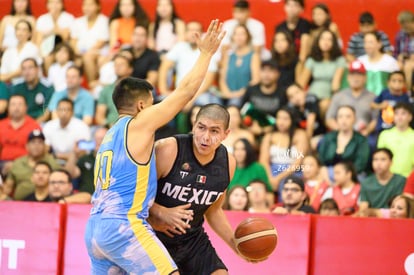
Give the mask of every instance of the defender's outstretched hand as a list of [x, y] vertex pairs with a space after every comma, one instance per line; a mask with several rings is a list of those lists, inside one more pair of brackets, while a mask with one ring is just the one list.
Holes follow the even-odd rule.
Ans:
[[222, 30], [222, 23], [217, 19], [213, 20], [212, 20], [204, 37], [200, 38], [199, 34], [195, 34], [198, 36], [197, 39], [197, 43], [198, 47], [202, 53], [209, 54], [213, 55], [217, 50], [220, 45], [221, 42], [224, 37], [226, 32]]

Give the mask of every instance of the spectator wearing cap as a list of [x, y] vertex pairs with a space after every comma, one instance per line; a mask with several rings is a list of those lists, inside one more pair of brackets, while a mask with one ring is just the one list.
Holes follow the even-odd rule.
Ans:
[[295, 176], [289, 176], [285, 178], [285, 182], [281, 193], [282, 199], [282, 206], [277, 206], [273, 211], [273, 213], [280, 214], [297, 214], [316, 213], [314, 209], [306, 203], [307, 199], [307, 195], [305, 191], [304, 184], [303, 180], [299, 177]]
[[394, 54], [395, 58], [397, 58], [401, 68], [403, 68], [406, 75], [407, 86], [410, 90], [414, 91], [414, 73], [413, 75], [414, 67], [414, 13], [411, 11], [403, 11], [399, 13], [397, 20], [398, 19], [401, 29], [397, 34], [395, 40], [395, 50]]
[[282, 31], [286, 31], [290, 33], [293, 38], [295, 47], [296, 53], [299, 57], [300, 64], [304, 63], [309, 52], [308, 47], [310, 36], [311, 25], [309, 21], [301, 17], [300, 16], [304, 9], [305, 5], [305, 0], [285, 0], [284, 10], [286, 14], [286, 20], [275, 27], [275, 33]]
[[375, 99], [375, 94], [369, 91], [365, 88], [366, 80], [366, 70], [363, 64], [360, 61], [356, 60], [351, 62], [348, 68], [349, 72], [347, 77], [350, 87], [343, 90], [337, 93], [333, 96], [329, 107], [326, 114], [326, 126], [332, 130], [338, 130], [338, 124], [336, 119], [336, 115], [340, 107], [345, 105], [352, 106], [355, 110], [356, 119], [354, 129], [365, 136], [369, 136], [375, 129], [378, 115], [378, 111], [371, 109], [370, 105]]
[[[248, 87], [242, 100], [243, 110], [247, 108], [252, 109], [262, 114], [274, 117], [277, 111], [283, 106], [287, 104], [286, 87], [280, 86], [277, 83], [280, 75], [277, 63], [272, 60], [262, 62], [260, 72], [260, 81], [258, 84]], [[255, 136], [259, 136], [271, 131], [273, 125], [260, 125], [259, 121], [253, 119], [250, 125], [247, 125], [249, 129]]]
[[365, 54], [364, 41], [364, 37], [365, 33], [373, 32], [377, 33], [380, 38], [381, 44], [383, 48], [384, 53], [391, 54], [393, 50], [392, 46], [390, 42], [387, 34], [382, 31], [377, 29], [376, 23], [373, 16], [370, 12], [362, 12], [359, 18], [359, 32], [353, 33], [348, 42], [347, 52], [346, 59], [350, 62], [361, 56]]
[[246, 26], [250, 33], [252, 37], [252, 44], [255, 50], [259, 53], [261, 53], [261, 51], [265, 46], [265, 28], [264, 24], [260, 21], [251, 17], [250, 16], [250, 3], [245, 0], [239, 0], [234, 3], [233, 8], [233, 18], [225, 21], [223, 24], [223, 28], [226, 32], [226, 35], [222, 42], [223, 52], [224, 52], [231, 47], [231, 37], [237, 25], [242, 24]]
[[26, 145], [28, 139], [29, 133], [35, 129], [40, 129], [40, 126], [34, 119], [27, 115], [27, 104], [25, 98], [21, 95], [11, 95], [8, 107], [8, 117], [0, 121], [0, 171], [5, 175], [10, 168], [11, 162], [17, 158], [27, 154]]
[[399, 64], [396, 59], [390, 55], [383, 52], [380, 38], [378, 34], [374, 32], [364, 34], [364, 46], [366, 53], [365, 55], [358, 57], [358, 58], [364, 65], [367, 72], [367, 79], [366, 88], [370, 91], [377, 95], [379, 95], [383, 89], [387, 88], [387, 79], [390, 73], [400, 70]]
[[399, 102], [394, 107], [394, 127], [390, 129], [382, 131], [380, 135], [379, 135], [377, 147], [380, 148], [387, 148], [393, 153], [393, 160], [391, 168], [391, 172], [394, 173], [399, 174], [407, 178], [414, 169], [414, 130], [410, 127], [410, 123], [413, 117], [411, 105], [403, 102]]
[[11, 94], [19, 94], [25, 97], [28, 107], [28, 115], [35, 119], [40, 123], [47, 121], [49, 118], [49, 112], [46, 112], [48, 104], [53, 93], [53, 88], [46, 82], [40, 79], [39, 74], [40, 70], [39, 66], [34, 58], [28, 58], [22, 61], [21, 66], [22, 76], [24, 80], [23, 82], [15, 85], [11, 88]]
[[44, 126], [44, 134], [46, 138], [46, 143], [52, 150], [56, 157], [63, 166], [72, 151], [80, 153], [77, 146], [77, 142], [83, 140], [87, 141], [91, 139], [90, 127], [83, 121], [75, 117], [74, 116], [74, 104], [69, 98], [62, 98], [57, 105], [57, 118], [47, 122]]
[[34, 185], [32, 181], [33, 170], [37, 162], [42, 161], [46, 162], [54, 169], [59, 167], [59, 166], [55, 159], [51, 154], [47, 153], [45, 142], [45, 137], [40, 130], [33, 130], [28, 136], [28, 140], [26, 146], [28, 154], [15, 160], [12, 165], [5, 182], [5, 192], [10, 195], [13, 194], [13, 198], [16, 200], [22, 200], [34, 191]]

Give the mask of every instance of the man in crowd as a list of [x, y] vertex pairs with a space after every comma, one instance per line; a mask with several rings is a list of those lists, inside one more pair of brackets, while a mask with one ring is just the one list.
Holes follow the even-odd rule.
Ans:
[[49, 180], [49, 196], [52, 201], [62, 203], [83, 203], [85, 204], [90, 203], [91, 195], [87, 192], [80, 192], [74, 193], [73, 190], [72, 179], [68, 171], [62, 169], [58, 169], [53, 171], [50, 175]]
[[49, 181], [49, 177], [52, 171], [50, 164], [44, 161], [38, 161], [35, 165], [31, 179], [34, 186], [34, 192], [25, 197], [23, 201], [42, 202], [51, 202], [49, 195], [49, 187], [48, 185]]
[[12, 165], [5, 182], [6, 192], [10, 195], [14, 192], [13, 196], [15, 200], [22, 200], [34, 191], [35, 187], [32, 181], [33, 170], [37, 162], [43, 161], [49, 164], [53, 170], [60, 167], [55, 158], [51, 154], [47, 153], [45, 142], [45, 137], [40, 130], [33, 130], [28, 136], [28, 141], [26, 145], [28, 154], [15, 160]]

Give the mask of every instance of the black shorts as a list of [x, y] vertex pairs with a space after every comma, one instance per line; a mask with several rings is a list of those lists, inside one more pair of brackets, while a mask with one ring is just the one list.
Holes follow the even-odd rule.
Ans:
[[221, 269], [227, 269], [223, 262], [218, 256], [207, 235], [202, 228], [196, 234], [192, 234], [191, 238], [186, 238], [186, 240], [178, 241], [174, 243], [164, 243], [166, 247], [179, 269], [180, 275], [209, 275], [215, 271]]

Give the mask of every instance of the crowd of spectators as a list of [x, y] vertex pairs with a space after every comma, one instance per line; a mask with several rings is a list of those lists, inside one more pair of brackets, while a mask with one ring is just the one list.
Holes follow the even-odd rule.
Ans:
[[[311, 21], [303, 18], [304, 0], [284, 0], [286, 18], [275, 27], [270, 49], [266, 48], [265, 35], [267, 26], [249, 13], [254, 1], [239, 0], [234, 2], [232, 16], [222, 24], [227, 33], [219, 51], [213, 58], [197, 97], [172, 121], [157, 132], [156, 138], [191, 131], [192, 121], [200, 106], [209, 103], [219, 103], [226, 106], [230, 114], [230, 134], [223, 143], [235, 157], [237, 165], [235, 175], [229, 186], [225, 206], [227, 210], [285, 214], [319, 213], [323, 215], [344, 215], [407, 218], [414, 218], [414, 142], [413, 117], [414, 65], [414, 12], [401, 10], [396, 19], [400, 26], [394, 42], [377, 25], [369, 10], [360, 14], [358, 30], [348, 38], [342, 36], [340, 28], [334, 21], [327, 4], [320, 3], [313, 6]], [[158, 0], [153, 23], [137, 0], [118, 0], [109, 16], [102, 14], [100, 0], [82, 0], [82, 16], [76, 18], [65, 10], [63, 0], [47, 0], [47, 13], [36, 18], [31, 14], [30, 0], [13, 0], [10, 13], [2, 18], [0, 28], [1, 61], [0, 72], [0, 200], [53, 201], [63, 203], [89, 203], [93, 190], [94, 158], [107, 130], [117, 120], [117, 112], [112, 100], [112, 92], [118, 80], [131, 76], [145, 79], [156, 87], [153, 92], [156, 103], [167, 97], [190, 69], [199, 54], [194, 33], [203, 34], [202, 24], [194, 20], [186, 22], [178, 15], [172, 0]]]

